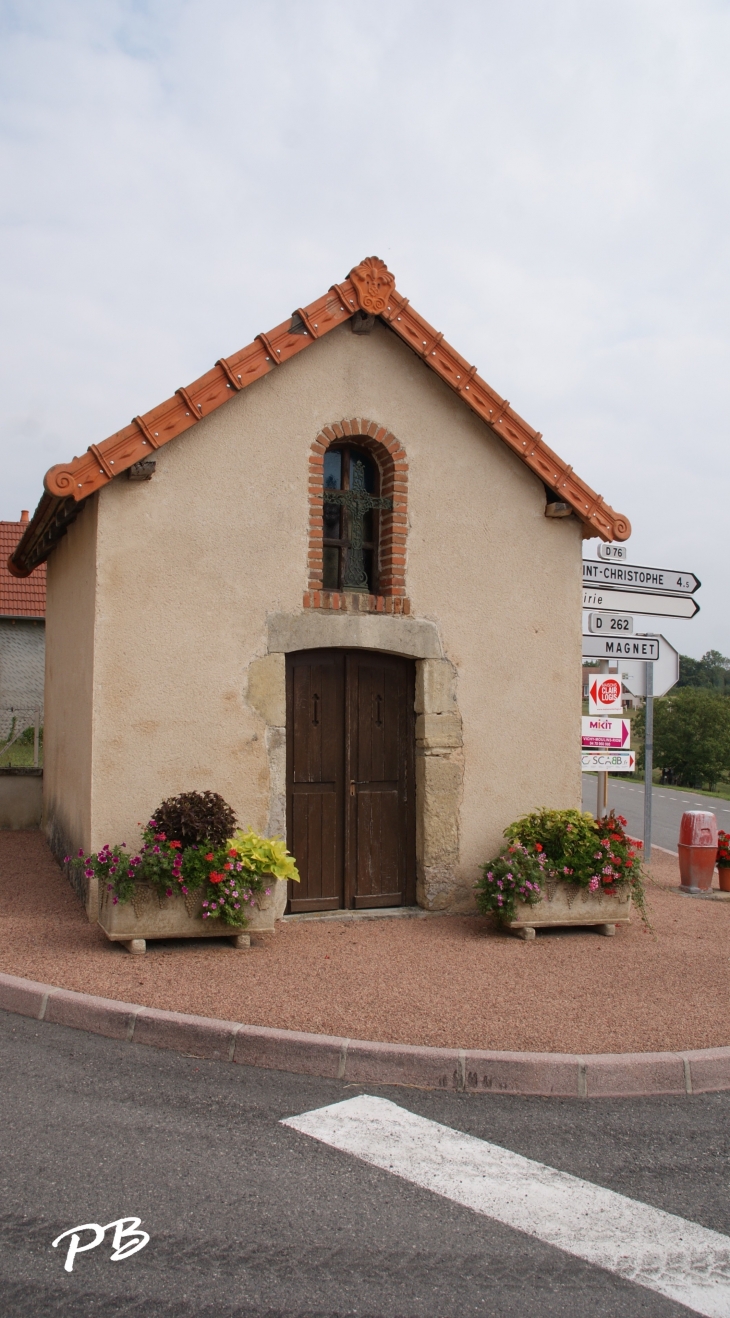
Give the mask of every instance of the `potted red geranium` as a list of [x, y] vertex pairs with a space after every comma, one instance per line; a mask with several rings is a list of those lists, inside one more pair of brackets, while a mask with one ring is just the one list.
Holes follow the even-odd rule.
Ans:
[[722, 891], [730, 892], [730, 834], [719, 829], [718, 834], [717, 865], [718, 869], [719, 886]]

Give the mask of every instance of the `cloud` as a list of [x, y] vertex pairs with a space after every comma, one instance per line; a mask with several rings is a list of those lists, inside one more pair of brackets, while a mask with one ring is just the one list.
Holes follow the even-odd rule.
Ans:
[[724, 510], [729, 501], [728, 170], [730, 11], [725, 3], [640, 0], [437, 4], [429, 0], [312, 0], [271, 4], [227, 1], [71, 3], [0, 8], [0, 105], [2, 353], [2, 517], [35, 505], [46, 467], [106, 436], [330, 285], [366, 254], [377, 251], [395, 271], [399, 287], [585, 478], [633, 521], [632, 560], [694, 570], [704, 581], [699, 619], [667, 630], [680, 649], [697, 654], [711, 645], [730, 652]]

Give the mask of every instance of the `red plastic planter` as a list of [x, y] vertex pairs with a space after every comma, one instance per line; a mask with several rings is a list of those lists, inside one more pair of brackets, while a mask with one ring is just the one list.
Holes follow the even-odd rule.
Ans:
[[684, 891], [709, 891], [711, 888], [717, 853], [718, 837], [717, 821], [714, 813], [701, 811], [690, 811], [684, 813], [681, 820], [678, 846], [681, 886]]

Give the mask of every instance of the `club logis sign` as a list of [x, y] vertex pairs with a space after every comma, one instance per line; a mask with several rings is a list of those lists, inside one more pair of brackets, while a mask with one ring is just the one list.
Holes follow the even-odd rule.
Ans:
[[608, 674], [599, 674], [589, 680], [589, 714], [616, 713], [622, 713], [621, 697], [622, 693], [621, 679], [618, 675]]

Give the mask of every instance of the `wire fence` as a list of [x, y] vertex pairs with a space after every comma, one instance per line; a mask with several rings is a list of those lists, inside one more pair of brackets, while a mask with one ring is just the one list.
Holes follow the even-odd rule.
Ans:
[[0, 706], [0, 768], [13, 767], [41, 767], [43, 758], [43, 706], [30, 707], [8, 706]]

